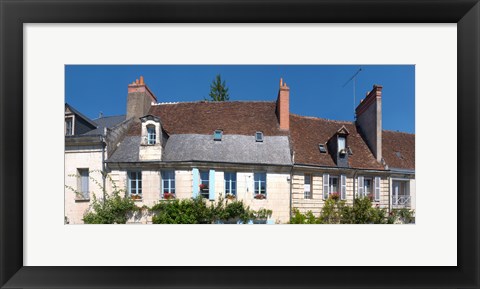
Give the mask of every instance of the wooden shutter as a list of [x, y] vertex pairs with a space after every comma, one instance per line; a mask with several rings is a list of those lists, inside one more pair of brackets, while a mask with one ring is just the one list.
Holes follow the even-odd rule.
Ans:
[[329, 191], [329, 174], [323, 174], [323, 198], [324, 200], [328, 199]]
[[345, 175], [341, 175], [341, 199], [344, 200], [346, 199], [346, 177]]
[[198, 168], [194, 168], [192, 169], [193, 185], [193, 191], [192, 189], [193, 194], [193, 198], [194, 198], [198, 197], [199, 193], [199, 172]]
[[215, 200], [215, 170], [210, 170], [209, 173], [209, 199], [211, 200]]
[[375, 177], [375, 192], [374, 196], [376, 201], [379, 201], [380, 199], [380, 181], [381, 181], [380, 177]]
[[364, 178], [363, 176], [359, 176], [358, 179], [358, 197], [364, 197]]

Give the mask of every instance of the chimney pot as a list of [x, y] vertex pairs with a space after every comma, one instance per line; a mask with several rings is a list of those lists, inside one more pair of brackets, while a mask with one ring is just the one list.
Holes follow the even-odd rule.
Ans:
[[136, 79], [135, 82], [135, 84], [139, 84], [139, 79]]
[[284, 86], [283, 85], [283, 80], [284, 79], [280, 78], [280, 87]]
[[144, 77], [142, 76], [140, 76], [140, 84], [143, 85], [144, 83]]

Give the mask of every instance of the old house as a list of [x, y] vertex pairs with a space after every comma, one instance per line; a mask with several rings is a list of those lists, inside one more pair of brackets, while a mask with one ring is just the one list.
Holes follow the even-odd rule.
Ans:
[[[175, 103], [161, 103], [141, 78], [128, 86], [126, 115], [121, 123], [97, 135], [98, 142], [94, 167], [105, 171], [119, 187], [123, 187], [139, 206], [145, 205], [149, 206], [173, 196], [180, 199], [201, 196], [209, 202], [215, 202], [221, 196], [229, 196], [242, 201], [253, 209], [271, 209], [273, 213], [266, 223], [288, 223], [292, 210], [320, 212], [325, 200], [334, 193], [351, 205], [357, 197], [371, 197], [375, 205], [389, 209], [405, 207], [415, 209], [415, 136], [411, 134], [382, 130], [382, 87], [376, 84], [356, 109], [356, 122], [337, 121], [291, 114], [289, 109], [290, 89], [281, 79], [276, 101], [179, 102]], [[72, 152], [73, 138], [66, 135], [66, 175], [74, 171], [81, 176], [83, 168], [87, 166], [76, 162], [75, 153], [86, 153], [88, 145]], [[66, 195], [66, 215], [76, 223], [81, 219], [80, 213], [85, 207], [74, 196]], [[98, 119], [89, 123], [92, 132], [98, 129]], [[149, 218], [136, 221], [149, 223]], [[83, 188], [80, 180], [76, 188]]]

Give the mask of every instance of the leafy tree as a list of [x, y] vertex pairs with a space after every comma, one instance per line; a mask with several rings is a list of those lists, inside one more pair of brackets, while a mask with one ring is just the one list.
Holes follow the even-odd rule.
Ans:
[[227, 101], [229, 100], [229, 96], [228, 89], [224, 80], [222, 82], [220, 74], [218, 74], [210, 86], [210, 91], [209, 95], [212, 101]]

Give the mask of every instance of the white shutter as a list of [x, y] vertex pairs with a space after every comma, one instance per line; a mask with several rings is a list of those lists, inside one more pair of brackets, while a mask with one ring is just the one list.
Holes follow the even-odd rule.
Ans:
[[328, 199], [329, 191], [329, 174], [323, 174], [323, 198], [324, 200]]
[[341, 200], [345, 200], [346, 198], [346, 177], [345, 175], [341, 175]]
[[363, 176], [359, 176], [358, 179], [358, 195], [359, 199], [360, 197], [364, 197], [364, 178]]
[[375, 193], [374, 198], [375, 196], [375, 201], [379, 201], [380, 199], [380, 181], [381, 181], [380, 177], [375, 177]]

